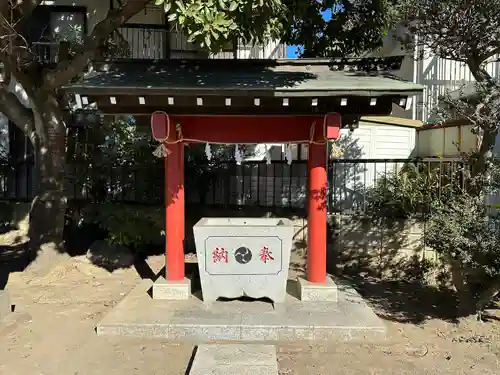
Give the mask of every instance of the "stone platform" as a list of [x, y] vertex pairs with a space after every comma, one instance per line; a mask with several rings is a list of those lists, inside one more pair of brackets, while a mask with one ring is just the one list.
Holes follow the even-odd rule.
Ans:
[[196, 352], [189, 375], [278, 375], [278, 365], [276, 351], [276, 347], [271, 345], [228, 344], [205, 344], [197, 347]]
[[342, 284], [338, 286], [338, 302], [301, 302], [297, 296], [298, 287], [295, 281], [289, 281], [287, 297], [285, 303], [274, 305], [270, 303], [258, 301], [247, 302], [245, 301], [215, 302], [209, 305], [204, 304], [196, 293], [188, 299], [183, 301], [155, 300], [149, 295], [153, 282], [149, 280], [144, 280], [105, 316], [95, 329], [99, 335], [117, 335], [141, 337], [157, 337], [175, 341], [183, 341], [196, 344], [210, 342], [226, 341], [243, 342], [318, 341], [380, 340], [385, 338], [385, 328], [382, 322], [354, 289]]

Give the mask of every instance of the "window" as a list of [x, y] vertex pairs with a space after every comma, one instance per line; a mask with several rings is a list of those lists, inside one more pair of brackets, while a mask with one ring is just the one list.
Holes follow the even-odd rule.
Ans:
[[39, 6], [35, 10], [24, 22], [24, 33], [27, 37], [27, 41], [32, 44], [32, 49], [34, 53], [42, 63], [51, 63], [56, 61], [58, 47], [60, 41], [68, 41], [81, 43], [86, 32], [86, 8], [75, 6]]
[[49, 22], [51, 38], [56, 41], [67, 41], [75, 43], [83, 43], [84, 34], [85, 14], [78, 12], [52, 11], [50, 14], [50, 24]]

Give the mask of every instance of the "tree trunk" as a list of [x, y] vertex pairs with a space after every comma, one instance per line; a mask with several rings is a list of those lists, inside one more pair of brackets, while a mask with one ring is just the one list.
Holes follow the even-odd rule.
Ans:
[[457, 309], [457, 315], [461, 317], [470, 315], [475, 313], [475, 306], [473, 297], [470, 290], [469, 286], [466, 281], [466, 277], [464, 272], [461, 266], [459, 261], [456, 260], [449, 257], [448, 262], [450, 265], [450, 269], [452, 280], [453, 285], [457, 293], [458, 304]]
[[476, 310], [480, 312], [485, 309], [485, 308], [500, 292], [500, 277], [498, 277], [493, 280], [492, 281], [489, 287], [481, 293], [476, 304]]
[[[481, 144], [476, 155], [478, 156], [472, 167], [472, 177], [475, 177], [485, 173], [488, 168], [488, 161], [491, 157], [491, 153], [495, 145], [498, 129], [497, 124], [492, 124], [492, 127], [481, 127], [482, 132], [481, 139]], [[495, 88], [496, 82], [487, 71], [482, 64], [474, 59], [469, 59], [467, 64], [473, 76], [477, 82], [482, 84], [491, 89]], [[472, 192], [472, 194], [480, 192]]]
[[472, 177], [476, 177], [487, 172], [489, 159], [491, 155], [493, 149], [495, 145], [496, 139], [498, 132], [498, 128], [492, 129], [483, 129], [483, 133], [481, 137], [481, 144], [478, 150], [477, 154], [477, 158], [474, 163], [472, 167]]
[[35, 119], [36, 137], [33, 145], [35, 152], [36, 193], [31, 206], [29, 221], [29, 228], [30, 248], [35, 256], [43, 246], [44, 251], [55, 253], [52, 256], [60, 251], [63, 243], [63, 234], [67, 201], [64, 188], [66, 167], [66, 131], [61, 110], [56, 95], [44, 93], [42, 97], [37, 97], [33, 110]]

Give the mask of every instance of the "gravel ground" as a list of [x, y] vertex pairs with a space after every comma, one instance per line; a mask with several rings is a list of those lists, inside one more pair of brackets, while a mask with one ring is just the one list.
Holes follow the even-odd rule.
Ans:
[[[68, 375], [85, 374], [94, 375], [171, 374], [186, 374], [194, 348], [190, 345], [174, 344], [152, 339], [133, 339], [98, 337], [93, 330], [97, 322], [139, 282], [140, 277], [134, 268], [110, 273], [85, 262], [83, 258], [66, 259], [54, 267], [50, 273], [42, 278], [19, 272], [10, 273], [7, 285], [16, 309], [0, 326], [0, 374], [19, 375]], [[421, 311], [421, 307], [433, 302], [420, 291], [402, 293], [402, 285], [382, 282], [363, 286], [365, 294], [388, 326], [388, 339], [380, 344], [332, 344], [325, 346], [313, 346], [305, 344], [277, 346], [280, 374], [314, 375], [375, 374], [393, 375], [414, 374], [452, 375], [465, 374], [499, 374], [500, 325], [496, 319], [483, 323], [470, 319], [455, 323], [448, 322], [437, 314]], [[149, 262], [155, 272], [162, 267], [164, 257], [152, 257]], [[413, 303], [406, 299], [409, 294], [413, 299]], [[383, 289], [385, 293], [377, 293], [377, 289]]]

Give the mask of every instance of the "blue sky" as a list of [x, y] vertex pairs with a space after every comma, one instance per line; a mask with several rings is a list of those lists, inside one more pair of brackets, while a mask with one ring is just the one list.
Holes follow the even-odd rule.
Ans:
[[[287, 49], [287, 57], [290, 58], [297, 58], [297, 46], [288, 46]], [[332, 10], [328, 10], [324, 12], [323, 11], [323, 16], [325, 19], [326, 20], [330, 20], [332, 16]]]

